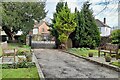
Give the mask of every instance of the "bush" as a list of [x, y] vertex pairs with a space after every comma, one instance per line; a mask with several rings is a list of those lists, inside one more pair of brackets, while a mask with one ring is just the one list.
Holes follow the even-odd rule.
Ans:
[[106, 62], [110, 62], [111, 60], [111, 56], [107, 55], [105, 57]]
[[17, 64], [18, 68], [28, 68], [35, 67], [35, 63], [23, 61], [24, 62], [20, 62]]
[[110, 37], [112, 39], [112, 43], [115, 44], [120, 44], [120, 29], [116, 29], [118, 30], [113, 30]]
[[23, 62], [16, 63], [10, 64], [2, 64], [2, 69], [11, 69], [24, 68], [29, 68], [37, 66], [34, 64], [36, 63], [30, 62], [23, 61]]
[[32, 62], [32, 54], [31, 53], [27, 53], [25, 54], [27, 62]]
[[26, 40], [26, 35], [21, 35], [18, 40], [20, 41], [18, 42], [25, 44]]
[[2, 64], [2, 69], [17, 69], [18, 68], [16, 63], [12, 63], [14, 64]]
[[17, 51], [17, 55], [25, 55], [26, 53], [30, 53], [30, 51], [28, 50], [20, 49]]
[[88, 55], [89, 57], [93, 57], [93, 53], [89, 52]]

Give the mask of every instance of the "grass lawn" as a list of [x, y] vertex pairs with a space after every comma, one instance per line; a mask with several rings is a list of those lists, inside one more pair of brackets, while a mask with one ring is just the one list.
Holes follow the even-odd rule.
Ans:
[[98, 50], [94, 50], [83, 48], [70, 48], [72, 49], [68, 49], [68, 51], [74, 54], [86, 57], [88, 57], [88, 53], [90, 53], [90, 52], [94, 54], [94, 56], [98, 56], [97, 52], [98, 54]]
[[2, 78], [35, 78], [39, 80], [39, 76], [37, 70], [37, 68], [35, 67], [31, 68], [24, 68], [10, 69], [2, 69]]
[[120, 67], [120, 62], [111, 62], [113, 63], [109, 63], [115, 66]]

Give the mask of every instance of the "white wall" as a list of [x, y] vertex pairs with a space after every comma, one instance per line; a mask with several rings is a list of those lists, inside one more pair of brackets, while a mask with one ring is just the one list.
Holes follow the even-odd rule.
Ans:
[[109, 36], [111, 31], [111, 28], [107, 27], [101, 27], [101, 32], [100, 36]]
[[38, 34], [38, 28], [34, 28], [33, 30], [33, 34]]

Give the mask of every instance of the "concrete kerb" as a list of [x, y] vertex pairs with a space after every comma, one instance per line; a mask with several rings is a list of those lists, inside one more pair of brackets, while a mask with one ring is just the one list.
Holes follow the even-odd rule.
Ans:
[[40, 66], [36, 57], [34, 53], [33, 54], [33, 55], [35, 62], [38, 72], [40, 79], [41, 80], [45, 80], [45, 78], [41, 69], [41, 66]]
[[103, 63], [97, 62], [99, 61], [92, 60], [88, 58], [81, 56], [79, 56], [77, 55], [64, 50], [58, 50], [66, 53], [70, 53], [68, 54], [73, 55], [75, 56], [86, 60], [99, 65], [105, 67], [110, 68], [108, 69], [112, 69], [118, 72], [120, 72], [120, 68], [112, 65], [108, 65]]

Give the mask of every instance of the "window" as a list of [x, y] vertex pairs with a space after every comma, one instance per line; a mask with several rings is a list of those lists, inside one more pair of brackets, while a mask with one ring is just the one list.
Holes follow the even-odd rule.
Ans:
[[100, 33], [101, 32], [101, 28], [99, 28]]
[[42, 28], [42, 32], [44, 32], [44, 28]]

